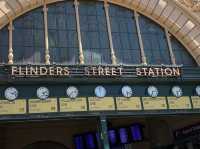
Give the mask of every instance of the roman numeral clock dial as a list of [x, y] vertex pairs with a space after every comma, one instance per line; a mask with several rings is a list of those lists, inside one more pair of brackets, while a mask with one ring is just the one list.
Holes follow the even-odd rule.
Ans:
[[196, 90], [195, 88], [196, 92], [196, 93], [199, 97], [200, 95], [200, 85], [196, 86]]
[[98, 86], [94, 89], [96, 90], [94, 91], [96, 96], [100, 98], [101, 98], [105, 97], [106, 93], [106, 89], [102, 86]]
[[123, 96], [128, 98], [132, 96], [133, 92], [131, 87], [129, 86], [123, 86], [122, 88], [122, 92]]
[[41, 87], [37, 89], [37, 97], [41, 99], [47, 99], [48, 98], [50, 93], [48, 88], [44, 87]]
[[18, 96], [18, 90], [17, 89], [13, 87], [10, 87], [6, 89], [4, 93], [6, 99], [11, 100], [11, 101], [16, 99]]
[[66, 92], [69, 97], [73, 99], [77, 97], [79, 92], [77, 88], [73, 86], [71, 86], [67, 88]]
[[178, 98], [182, 96], [183, 95], [183, 91], [182, 91], [181, 87], [177, 86], [174, 86], [172, 89], [172, 94], [176, 97]]
[[158, 96], [159, 93], [157, 88], [154, 86], [149, 86], [147, 90], [149, 96], [154, 97], [154, 98]]

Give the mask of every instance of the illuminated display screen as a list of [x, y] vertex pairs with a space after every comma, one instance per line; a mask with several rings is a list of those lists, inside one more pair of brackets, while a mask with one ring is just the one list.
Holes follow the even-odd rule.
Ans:
[[119, 133], [120, 143], [124, 144], [128, 144], [129, 142], [129, 137], [127, 128], [119, 128], [118, 133]]
[[111, 145], [112, 146], [116, 145], [118, 142], [116, 130], [112, 129], [108, 131], [108, 135], [109, 141]]
[[83, 136], [79, 135], [78, 135], [74, 137], [75, 149], [85, 149], [84, 146], [84, 141]]
[[96, 149], [96, 145], [97, 147], [96, 143], [96, 139], [94, 134], [90, 133], [89, 133], [85, 135], [85, 139], [86, 147], [88, 149]]
[[[109, 142], [111, 147], [116, 147], [120, 145], [127, 144], [139, 141], [143, 141], [143, 130], [142, 132], [143, 126], [140, 124], [134, 124], [132, 125], [127, 127], [123, 127], [116, 129], [109, 129], [108, 132], [108, 136]], [[100, 141], [100, 134], [96, 132], [94, 133], [89, 132], [81, 135], [76, 135], [74, 138], [75, 146], [76, 148], [74, 149], [97, 149], [101, 142]]]
[[96, 133], [96, 138], [97, 144], [100, 144], [101, 143], [100, 136], [100, 135], [97, 131]]
[[131, 129], [131, 133], [132, 141], [142, 141], [143, 139], [142, 130], [142, 126], [139, 124], [135, 124], [131, 126], [130, 129]]

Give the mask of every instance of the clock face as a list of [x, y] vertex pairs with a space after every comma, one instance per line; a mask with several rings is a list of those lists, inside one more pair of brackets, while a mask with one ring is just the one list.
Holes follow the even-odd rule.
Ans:
[[158, 89], [154, 86], [149, 86], [147, 92], [148, 90], [148, 95], [152, 97], [157, 97], [158, 95]]
[[41, 87], [37, 89], [37, 94], [38, 98], [43, 99], [47, 99], [49, 96], [49, 92], [48, 88], [44, 87]]
[[196, 93], [199, 97], [200, 95], [200, 86], [199, 84], [196, 88]]
[[78, 89], [76, 87], [72, 86], [68, 87], [66, 91], [67, 95], [71, 98], [76, 98], [78, 95]]
[[9, 100], [15, 100], [18, 96], [18, 90], [17, 89], [13, 87], [10, 87], [6, 89], [4, 93], [5, 94], [5, 98]]
[[105, 97], [106, 93], [106, 89], [102, 86], [97, 86], [95, 89], [95, 94], [97, 97], [101, 97], [99, 98]]
[[123, 86], [122, 89], [122, 93], [124, 97], [131, 97], [133, 93], [132, 88], [129, 86]]
[[174, 86], [172, 89], [172, 94], [177, 97], [181, 97], [183, 93], [182, 89], [178, 86]]

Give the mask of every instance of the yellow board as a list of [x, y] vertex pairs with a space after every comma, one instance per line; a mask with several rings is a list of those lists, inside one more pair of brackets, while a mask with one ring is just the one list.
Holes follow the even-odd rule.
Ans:
[[116, 100], [117, 106], [117, 110], [140, 110], [142, 109], [140, 97], [133, 97], [129, 98], [121, 97], [117, 97]]
[[112, 97], [99, 98], [97, 97], [91, 97], [87, 98], [89, 99], [89, 110], [92, 111], [104, 111], [115, 110], [114, 98]]
[[144, 110], [163, 110], [167, 109], [167, 107], [166, 98], [164, 97], [158, 97], [154, 98], [150, 97], [142, 97], [142, 99]]
[[56, 112], [58, 111], [57, 106], [57, 100], [56, 98], [53, 98], [45, 100], [35, 99], [30, 99], [29, 102], [29, 113], [45, 113]]
[[178, 98], [176, 97], [168, 97], [169, 109], [191, 109], [191, 105], [190, 98], [186, 96]]
[[86, 98], [78, 98], [74, 99], [66, 98], [60, 98], [60, 112], [74, 112], [78, 111], [76, 112], [83, 111], [87, 111], [87, 105]]
[[198, 96], [192, 96], [191, 99], [192, 97], [193, 108], [196, 109], [200, 109], [200, 97]]
[[0, 115], [6, 115], [21, 114], [26, 114], [26, 100], [23, 100], [19, 99], [21, 100], [16, 100], [11, 102], [7, 100], [0, 100]]

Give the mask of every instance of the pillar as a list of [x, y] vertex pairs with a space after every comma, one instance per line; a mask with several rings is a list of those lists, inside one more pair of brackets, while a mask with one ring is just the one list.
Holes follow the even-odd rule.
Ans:
[[108, 137], [108, 136], [107, 121], [106, 116], [100, 116], [100, 125], [99, 123], [100, 127], [99, 125], [100, 130], [99, 128], [100, 132], [100, 137], [102, 149], [110, 149]]

